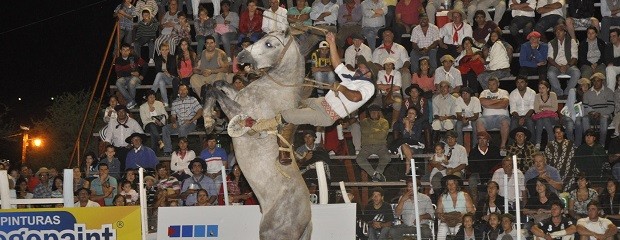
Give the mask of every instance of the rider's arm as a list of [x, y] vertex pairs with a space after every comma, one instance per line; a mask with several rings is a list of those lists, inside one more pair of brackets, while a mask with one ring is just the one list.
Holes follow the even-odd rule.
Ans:
[[326, 40], [328, 43], [330, 47], [330, 57], [331, 63], [334, 69], [342, 63], [339, 55], [337, 49], [336, 42], [336, 38], [334, 34], [330, 32], [326, 36]]

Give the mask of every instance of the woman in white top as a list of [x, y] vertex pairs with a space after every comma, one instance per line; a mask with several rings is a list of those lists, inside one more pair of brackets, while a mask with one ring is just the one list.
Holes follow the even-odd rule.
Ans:
[[160, 101], [156, 100], [155, 93], [153, 90], [148, 90], [147, 95], [147, 102], [146, 102], [140, 106], [140, 115], [144, 130], [150, 134], [151, 148], [156, 151], [160, 141], [160, 132], [162, 128], [166, 123], [167, 117], [168, 119], [168, 114], [165, 109], [164, 104]]
[[117, 116], [117, 112], [113, 109], [119, 104], [118, 101], [117, 96], [113, 95], [109, 97], [109, 105], [104, 111], [103, 121], [106, 123], [103, 128], [99, 131], [100, 137], [103, 141], [105, 141], [105, 137], [107, 130], [108, 124], [111, 120], [112, 121], [116, 120]]
[[436, 213], [440, 221], [437, 237], [438, 240], [445, 240], [448, 234], [455, 235], [462, 223], [462, 218], [465, 213], [475, 213], [475, 208], [469, 195], [461, 190], [459, 185], [460, 177], [449, 175], [442, 179], [445, 193], [441, 195], [438, 201]]
[[182, 181], [188, 177], [192, 174], [189, 168], [189, 164], [196, 156], [195, 152], [188, 148], [188, 139], [185, 137], [181, 137], [178, 144], [179, 150], [174, 151], [171, 155], [171, 160], [170, 167], [172, 172], [173, 172], [172, 176], [176, 177], [180, 181]]

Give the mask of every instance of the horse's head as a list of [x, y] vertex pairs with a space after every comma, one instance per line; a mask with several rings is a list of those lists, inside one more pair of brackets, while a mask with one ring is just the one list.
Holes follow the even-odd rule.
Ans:
[[242, 63], [250, 63], [255, 69], [268, 70], [278, 67], [282, 63], [287, 61], [290, 65], [290, 60], [287, 55], [294, 54], [299, 55], [299, 49], [295, 41], [293, 36], [289, 34], [289, 30], [285, 32], [272, 32], [266, 35], [255, 43], [246, 48], [238, 54], [238, 61]]

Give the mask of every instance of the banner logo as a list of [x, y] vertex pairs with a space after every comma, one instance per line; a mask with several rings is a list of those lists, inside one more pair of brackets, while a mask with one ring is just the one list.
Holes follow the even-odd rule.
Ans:
[[203, 237], [209, 238], [212, 237], [218, 237], [218, 233], [219, 227], [218, 225], [172, 225], [168, 227], [168, 237], [172, 238]]

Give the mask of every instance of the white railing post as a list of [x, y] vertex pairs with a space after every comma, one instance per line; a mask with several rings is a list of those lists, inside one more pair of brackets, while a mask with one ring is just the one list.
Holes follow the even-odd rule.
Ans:
[[504, 213], [508, 213], [509, 209], [508, 191], [508, 174], [510, 173], [505, 173], [503, 177], [503, 181], [504, 199]]
[[517, 156], [513, 154], [513, 177], [514, 183], [515, 199], [516, 213], [517, 239], [522, 239], [521, 236], [521, 226], [520, 205], [520, 199], [519, 182], [518, 177], [517, 160]]
[[419, 211], [418, 191], [417, 182], [415, 162], [412, 158], [411, 161], [411, 165], [410, 163], [412, 176], [413, 193], [414, 209], [414, 213], [416, 217], [416, 234], [417, 240], [421, 240], [421, 221]]
[[144, 183], [144, 168], [140, 167], [139, 170], [139, 195], [141, 214], [142, 236], [142, 240], [146, 240], [146, 239], [148, 232], [148, 226], [147, 205], [147, 200], [146, 189]]
[[3, 209], [10, 209], [11, 207], [11, 202], [9, 185], [8, 181], [8, 174], [6, 170], [0, 170], [0, 191], [1, 207]]
[[[221, 166], [221, 174], [223, 186], [225, 207], [230, 205], [229, 201], [228, 188], [227, 183], [226, 170], [225, 166]], [[233, 174], [235, 173], [230, 173]]]
[[345, 185], [343, 181], [340, 181], [339, 184], [343, 199], [345, 203], [351, 203], [351, 199], [350, 201], [348, 194], [346, 190]]
[[63, 199], [64, 207], [74, 207], [74, 203], [73, 182], [73, 169], [64, 169], [63, 172]]
[[326, 179], [325, 166], [323, 161], [317, 161], [315, 164], [315, 168], [317, 175], [318, 184], [319, 190], [319, 204], [327, 204], [328, 202], [328, 188]]

